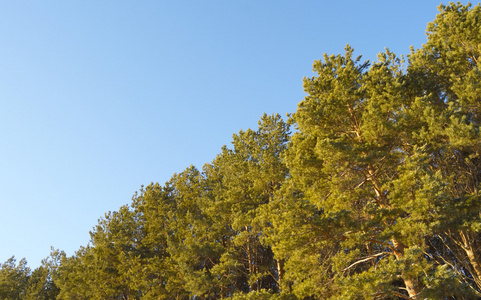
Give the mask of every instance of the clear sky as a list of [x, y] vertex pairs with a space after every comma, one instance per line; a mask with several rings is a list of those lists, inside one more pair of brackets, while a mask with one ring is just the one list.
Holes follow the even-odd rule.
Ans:
[[0, 263], [15, 255], [17, 259], [25, 257], [33, 269], [49, 254], [51, 245], [72, 255], [81, 245], [87, 245], [90, 231], [104, 213], [129, 203], [134, 192], [150, 182], [167, 182], [174, 172], [180, 172], [192, 164], [199, 168], [212, 160], [224, 144], [229, 144], [233, 133], [242, 129], [255, 128], [263, 112], [284, 114], [296, 111], [297, 103], [303, 99], [302, 77], [312, 75], [312, 62], [321, 58], [323, 53], [342, 54], [347, 43], [354, 47], [356, 55], [372, 60], [386, 47], [398, 54], [408, 54], [411, 44], [417, 49], [426, 41], [425, 27], [435, 17], [439, 2], [429, 0], [389, 1], [263, 1], [253, 0], [231, 1], [207, 1], [1, 1], [0, 6], [0, 229], [1, 236]]

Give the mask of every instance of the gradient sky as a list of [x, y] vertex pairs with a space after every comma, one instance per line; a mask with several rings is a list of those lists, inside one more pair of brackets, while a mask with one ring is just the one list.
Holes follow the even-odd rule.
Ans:
[[192, 164], [200, 168], [214, 158], [224, 144], [230, 144], [232, 134], [242, 129], [255, 128], [262, 113], [285, 115], [296, 110], [297, 103], [303, 99], [302, 77], [312, 75], [312, 62], [322, 58], [323, 53], [334, 54], [343, 53], [346, 43], [352, 45], [356, 54], [372, 61], [386, 47], [398, 54], [408, 54], [411, 44], [417, 49], [426, 41], [425, 27], [437, 14], [438, 1], [423, 0], [395, 1], [262, 1], [255, 0], [227, 1], [160, 1], [1, 1], [0, 6], [0, 231], [1, 237], [0, 264], [13, 255], [18, 259], [25, 257], [33, 269], [49, 254], [51, 246], [66, 251], [68, 255], [89, 242], [89, 232], [104, 213], [129, 203], [134, 192], [150, 182], [167, 182], [174, 172], [180, 172]]

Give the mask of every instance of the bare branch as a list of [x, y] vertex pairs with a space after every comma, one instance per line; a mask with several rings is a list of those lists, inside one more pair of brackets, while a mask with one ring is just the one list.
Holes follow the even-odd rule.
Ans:
[[364, 258], [353, 263], [349, 266], [342, 270], [343, 272], [346, 271], [351, 268], [358, 264], [368, 261], [372, 259], [380, 256], [394, 254], [390, 252], [382, 252]]

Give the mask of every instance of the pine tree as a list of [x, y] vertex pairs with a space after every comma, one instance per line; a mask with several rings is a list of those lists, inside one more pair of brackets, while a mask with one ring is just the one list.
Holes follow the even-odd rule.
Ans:
[[0, 265], [0, 298], [7, 300], [18, 300], [23, 299], [26, 295], [28, 287], [28, 283], [31, 272], [30, 268], [27, 266], [27, 262], [25, 259], [21, 259], [18, 264], [14, 256], [13, 256]]

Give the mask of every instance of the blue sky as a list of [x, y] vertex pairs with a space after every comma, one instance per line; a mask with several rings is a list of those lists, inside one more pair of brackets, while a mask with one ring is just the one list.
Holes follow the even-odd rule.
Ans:
[[312, 75], [312, 62], [321, 58], [323, 53], [334, 54], [343, 53], [346, 44], [353, 45], [356, 54], [372, 60], [386, 47], [398, 54], [408, 54], [411, 45], [418, 49], [425, 40], [425, 27], [437, 14], [438, 1], [259, 1], [4, 1], [0, 3], [0, 203], [1, 263], [13, 255], [18, 259], [25, 257], [32, 268], [50, 253], [50, 246], [66, 251], [68, 255], [89, 242], [89, 232], [103, 214], [129, 203], [134, 192], [150, 182], [164, 183], [176, 172], [180, 172], [193, 163], [198, 168], [212, 160], [224, 144], [229, 144], [233, 133], [242, 129], [255, 128], [262, 113], [294, 113], [298, 102], [303, 99], [302, 77]]

